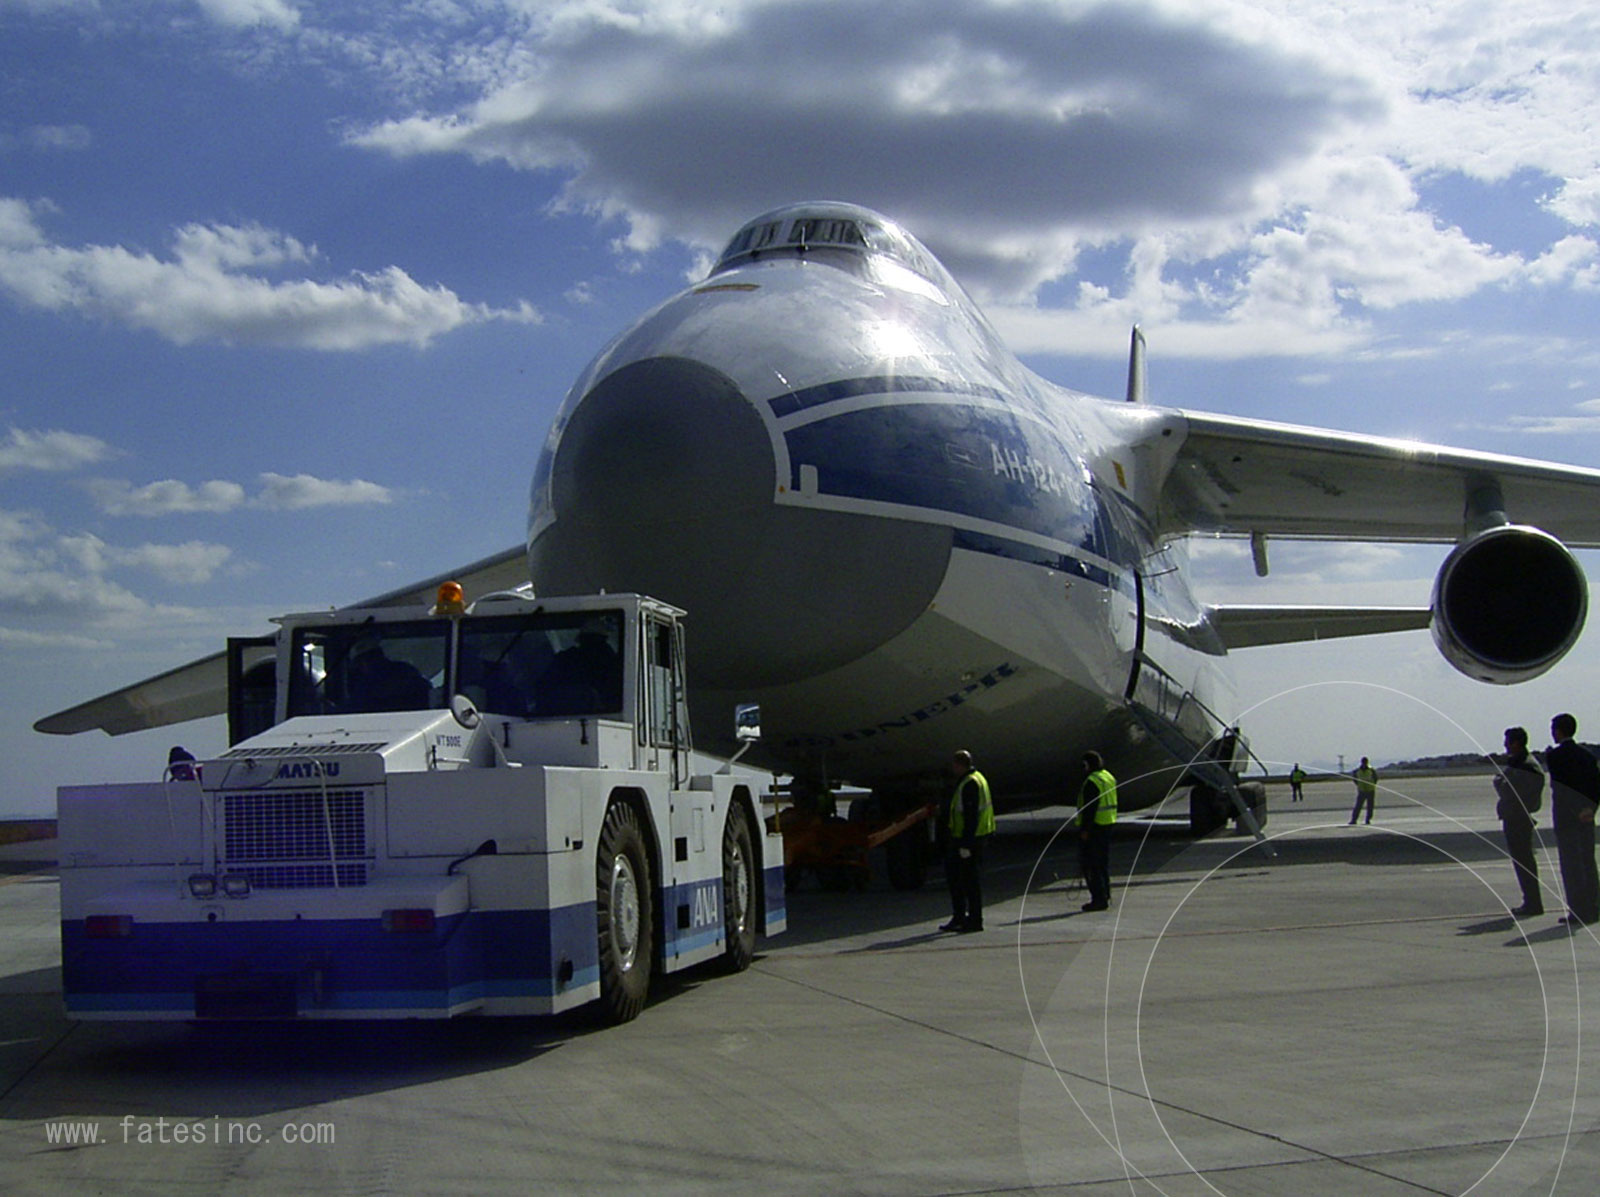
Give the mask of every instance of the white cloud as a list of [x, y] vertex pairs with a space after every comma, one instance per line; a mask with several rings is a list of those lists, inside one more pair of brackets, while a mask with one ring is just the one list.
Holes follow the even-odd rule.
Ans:
[[1575, 404], [1570, 414], [1547, 414], [1539, 415], [1511, 414], [1506, 417], [1506, 425], [1518, 432], [1562, 436], [1600, 432], [1600, 399], [1592, 399]]
[[1377, 2], [1353, 7], [1334, 0], [1289, 0], [1283, 5], [1314, 31], [1336, 30], [1372, 59], [1384, 58], [1409, 97], [1397, 111], [1390, 135], [1396, 154], [1418, 171], [1456, 171], [1484, 181], [1502, 180], [1529, 166], [1566, 182], [1560, 191], [1592, 189], [1600, 150], [1586, 121], [1573, 117], [1592, 110], [1597, 83], [1592, 54], [1600, 36], [1600, 13], [1559, 0], [1528, 0], [1524, 3], [1485, 3], [1481, 0], [1448, 0], [1423, 8]]
[[259, 491], [252, 498], [241, 484], [225, 480], [210, 480], [195, 486], [171, 478], [136, 487], [123, 480], [101, 479], [90, 482], [90, 491], [101, 511], [107, 515], [153, 517], [181, 514], [209, 513], [220, 514], [247, 507], [270, 510], [300, 510], [317, 507], [393, 503], [396, 492], [380, 484], [363, 480], [331, 481], [304, 474], [289, 476], [269, 472], [261, 474]]
[[261, 475], [263, 486], [254, 504], [270, 509], [295, 510], [313, 507], [373, 504], [387, 504], [393, 501], [395, 492], [378, 484], [362, 480], [344, 481], [323, 480], [307, 475], [287, 476], [271, 473]]
[[[1308, 152], [1350, 120], [1372, 114], [1382, 102], [1379, 89], [1308, 42], [1292, 46], [1275, 23], [1259, 21], [1248, 38], [1213, 20], [1219, 5], [1183, 11], [1157, 4], [972, 3], [967, 0], [890, 0], [870, 6], [781, 1], [723, 6], [653, 6], [635, 22], [572, 6], [540, 46], [537, 66], [462, 111], [379, 124], [357, 142], [399, 154], [449, 152], [567, 174], [566, 204], [626, 221], [630, 248], [649, 249], [666, 229], [697, 244], [715, 243], [759, 207], [825, 192], [891, 210], [935, 243], [957, 274], [999, 288], [1026, 289], [1057, 273], [1075, 241], [1165, 223], [1213, 219], [1246, 203], [1257, 180]], [[1027, 261], [1004, 249], [1007, 243], [1055, 244], [1054, 254]]]
[[20, 148], [48, 152], [60, 151], [71, 152], [86, 150], [93, 145], [92, 130], [81, 124], [65, 125], [38, 125], [29, 127], [16, 134], [0, 130], [0, 151]]
[[1529, 281], [1542, 286], [1555, 287], [1567, 285], [1578, 291], [1600, 291], [1600, 247], [1593, 238], [1573, 234], [1558, 241], [1544, 254], [1527, 266], [1526, 273]]
[[[153, 603], [107, 576], [123, 552], [91, 535], [61, 536], [29, 515], [0, 511], [0, 618], [16, 631], [48, 637], [65, 633], [80, 635], [87, 629], [106, 631], [177, 622], [193, 616], [189, 609]], [[138, 550], [134, 563], [149, 566], [159, 554]], [[20, 619], [31, 626], [16, 628]]]
[[101, 575], [115, 568], [137, 568], [153, 573], [164, 581], [175, 584], [197, 584], [209, 581], [232, 556], [232, 550], [227, 546], [196, 541], [179, 544], [145, 544], [129, 547], [111, 545], [91, 533], [72, 536], [61, 536], [56, 539], [60, 556], [90, 575]]
[[300, 15], [295, 7], [280, 0], [194, 0], [197, 6], [205, 16], [225, 26], [240, 27], [269, 26], [282, 30], [294, 29], [300, 23]]
[[142, 569], [153, 573], [166, 582], [177, 584], [200, 584], [210, 581], [232, 556], [232, 551], [228, 546], [197, 541], [189, 541], [179, 544], [144, 544], [114, 551], [113, 560], [118, 566]]
[[[1415, 207], [1417, 197], [1407, 177], [1394, 162], [1375, 156], [1327, 161], [1315, 172], [1316, 182], [1300, 186], [1311, 205], [1298, 220], [1280, 222], [1250, 239], [1253, 261], [1242, 287], [1248, 296], [1240, 310], [1247, 319], [1253, 306], [1273, 307], [1272, 296], [1284, 294], [1276, 282], [1262, 284], [1258, 276], [1315, 281], [1331, 293], [1325, 300], [1331, 313], [1348, 300], [1368, 309], [1388, 309], [1404, 303], [1460, 298], [1516, 274], [1519, 261], [1471, 242], [1459, 229], [1443, 226]], [[1290, 284], [1287, 300], [1295, 305], [1309, 300]]]
[[219, 480], [207, 481], [194, 488], [178, 480], [163, 480], [136, 487], [124, 481], [100, 479], [90, 483], [91, 493], [104, 514], [119, 516], [154, 516], [195, 513], [220, 513], [233, 510], [245, 502], [245, 489], [237, 483]]
[[[860, 200], [904, 221], [983, 299], [1013, 305], [1012, 320], [1060, 330], [1165, 322], [1170, 353], [1342, 353], [1370, 338], [1370, 313], [1522, 285], [1600, 290], [1600, 271], [1563, 245], [1531, 251], [1480, 243], [1421, 208], [1419, 185], [1452, 174], [1493, 183], [1529, 171], [1551, 180], [1543, 206], [1578, 230], [1600, 225], [1600, 149], [1586, 116], [1600, 104], [1600, 75], [1592, 66], [1600, 16], [1561, 0], [1439, 0], [1420, 6], [1361, 0], [895, 0], [867, 5], [796, 0], [662, 0], [396, 4], [381, 22], [275, 0], [188, 0], [216, 25], [295, 31], [281, 46], [359, 69], [410, 114], [356, 132], [354, 143], [400, 156], [449, 153], [547, 173], [561, 185], [560, 205], [617, 225], [616, 246], [633, 255], [679, 241], [701, 261], [744, 219], [768, 205], [810, 197]], [[96, 312], [184, 343], [203, 339], [343, 348], [396, 341], [423, 344], [444, 330], [485, 319], [536, 319], [527, 307], [491, 312], [391, 269], [329, 281], [263, 279], [265, 270], [312, 266], [294, 240], [256, 228], [186, 228], [171, 262], [104, 247], [53, 247], [33, 230], [31, 252], [6, 255], [0, 286], [42, 305]], [[1065, 281], [1067, 297], [1031, 318], [1044, 286]], [[0, 245], [16, 220], [0, 203]]]
[[[722, 3], [556, 5], [517, 29], [524, 60], [484, 41], [443, 72], [479, 94], [475, 102], [373, 125], [352, 140], [397, 155], [452, 153], [549, 174], [562, 182], [562, 204], [619, 225], [622, 250], [644, 254], [670, 236], [703, 257], [746, 218], [773, 204], [807, 198], [848, 198], [886, 211], [921, 236], [980, 298], [1010, 305], [1003, 325], [1041, 330], [1029, 348], [1063, 347], [1060, 335], [1164, 323], [1169, 352], [1211, 356], [1344, 353], [1369, 341], [1371, 313], [1524, 285], [1594, 289], [1600, 282], [1569, 246], [1533, 254], [1478, 241], [1422, 208], [1419, 184], [1452, 173], [1492, 183], [1531, 170], [1554, 180], [1546, 207], [1576, 226], [1600, 219], [1600, 151], [1585, 116], [1600, 104], [1600, 74], [1592, 69], [1600, 18], [1561, 0], [1445, 0], [1425, 6], [1339, 0], [1146, 0], [1114, 5], [1075, 0], [891, 0], [871, 5], [729, 0]], [[1079, 274], [1066, 299], [1040, 304], [1041, 288], [1079, 272], [1091, 250], [1097, 274]]]
[[222, 271], [255, 268], [271, 269], [291, 263], [304, 265], [317, 257], [316, 251], [295, 239], [254, 225], [241, 227], [189, 225], [179, 229], [173, 238], [175, 255], [178, 262], [202, 269]]
[[100, 651], [115, 648], [115, 642], [71, 633], [54, 633], [33, 631], [0, 626], [0, 645], [15, 648], [30, 648], [88, 650]]
[[12, 427], [0, 445], [0, 473], [16, 470], [64, 471], [101, 461], [112, 455], [112, 449], [104, 442], [91, 436], [58, 430], [44, 431], [29, 431]]
[[67, 247], [50, 243], [36, 221], [36, 210], [18, 199], [0, 199], [0, 291], [26, 307], [77, 312], [154, 333], [179, 345], [214, 342], [350, 351], [397, 342], [423, 347], [441, 334], [488, 321], [538, 322], [539, 316], [527, 303], [505, 310], [467, 303], [446, 288], [422, 286], [397, 266], [327, 282], [301, 278], [273, 280], [266, 273], [287, 266], [306, 267], [316, 259], [315, 250], [284, 234], [257, 226], [188, 225], [175, 233], [173, 257], [166, 259], [113, 246]]
[[1600, 176], [1585, 178], [1567, 179], [1559, 191], [1546, 202], [1550, 210], [1574, 226], [1600, 226]]
[[1194, 538], [1188, 542], [1197, 592], [1208, 603], [1368, 606], [1427, 606], [1433, 580], [1447, 550], [1438, 546], [1406, 546], [1372, 543], [1303, 542], [1270, 539], [1268, 549], [1270, 572], [1265, 579], [1255, 576], [1249, 541], [1235, 538]]

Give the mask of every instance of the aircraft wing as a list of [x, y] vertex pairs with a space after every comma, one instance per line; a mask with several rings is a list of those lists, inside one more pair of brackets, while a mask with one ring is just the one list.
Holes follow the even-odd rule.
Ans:
[[1275, 644], [1293, 643], [1428, 628], [1432, 613], [1428, 607], [1384, 607], [1350, 608], [1327, 606], [1222, 605], [1210, 608], [1211, 620], [1229, 650]]
[[[227, 712], [227, 654], [217, 653], [38, 720], [33, 726], [36, 731], [64, 736], [98, 728], [114, 736]], [[524, 546], [519, 545], [455, 570], [348, 606], [366, 608], [431, 603], [442, 581], [459, 580], [469, 597], [514, 588], [528, 580]]]
[[[1539, 528], [1573, 547], [1600, 547], [1600, 471], [1418, 443], [1182, 410], [1186, 433], [1177, 445], [1158, 497], [1158, 524], [1164, 533], [1191, 531], [1373, 541], [1452, 542], [1461, 536], [1467, 493], [1485, 483], [1499, 485], [1510, 521]], [[1158, 435], [1163, 438], [1181, 431], [1169, 425]]]
[[226, 712], [227, 702], [227, 654], [219, 652], [136, 684], [99, 697], [36, 721], [35, 731], [65, 735], [100, 728], [113, 736]]

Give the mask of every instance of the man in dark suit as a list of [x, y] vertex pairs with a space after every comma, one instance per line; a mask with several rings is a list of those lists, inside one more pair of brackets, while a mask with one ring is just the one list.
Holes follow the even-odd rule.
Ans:
[[1552, 816], [1568, 913], [1561, 921], [1575, 926], [1592, 924], [1600, 919], [1600, 880], [1597, 876], [1595, 853], [1595, 817], [1600, 804], [1600, 769], [1593, 755], [1574, 740], [1578, 724], [1571, 714], [1562, 713], [1552, 719], [1551, 734], [1556, 743], [1544, 755], [1551, 784]]

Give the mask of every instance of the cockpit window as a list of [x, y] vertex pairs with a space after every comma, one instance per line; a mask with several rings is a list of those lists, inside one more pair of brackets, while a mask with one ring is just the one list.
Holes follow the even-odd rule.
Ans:
[[866, 250], [868, 229], [847, 216], [808, 216], [800, 214], [776, 219], [761, 219], [741, 228], [717, 261], [717, 269], [721, 270], [740, 258], [748, 258], [764, 251], [793, 250]]
[[803, 251], [825, 249], [846, 249], [859, 252], [868, 249], [868, 231], [859, 221], [850, 218], [801, 215], [789, 218], [759, 220], [748, 225], [733, 238], [719, 259], [718, 269], [724, 268], [735, 260], [774, 250]]
[[820, 218], [809, 219], [798, 218], [791, 222], [787, 241], [791, 246], [866, 248], [867, 242], [861, 227], [855, 220]]
[[711, 274], [769, 255], [792, 255], [825, 251], [844, 251], [852, 256], [882, 255], [928, 280], [939, 282], [939, 272], [927, 254], [914, 240], [889, 223], [875, 220], [864, 210], [835, 208], [831, 209], [801, 208], [770, 213], [746, 225], [728, 242]]
[[735, 259], [769, 248], [779, 243], [778, 237], [786, 222], [780, 220], [753, 223], [740, 231], [724, 250], [718, 261], [717, 269], [722, 269]]

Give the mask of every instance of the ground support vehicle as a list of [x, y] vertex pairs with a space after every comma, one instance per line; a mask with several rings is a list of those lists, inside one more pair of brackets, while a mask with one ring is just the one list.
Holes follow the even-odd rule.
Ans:
[[924, 882], [927, 866], [927, 821], [933, 818], [939, 807], [934, 802], [916, 806], [894, 817], [884, 817], [876, 800], [860, 799], [851, 802], [847, 819], [810, 801], [780, 807], [769, 822], [782, 830], [787, 886], [795, 889], [807, 873], [814, 873], [822, 887], [835, 890], [866, 889], [870, 876], [869, 851], [880, 846], [885, 846], [885, 862], [892, 886], [901, 889], [915, 889]]
[[285, 617], [275, 638], [230, 642], [231, 710], [237, 743], [217, 758], [172, 767], [160, 782], [62, 788], [59, 795], [63, 985], [68, 1014], [84, 1019], [377, 1018], [547, 1014], [594, 1002], [610, 1021], [632, 1019], [646, 1002], [652, 975], [718, 961], [732, 972], [748, 967], [759, 934], [785, 928], [782, 841], [757, 818], [762, 779], [693, 753], [683, 692], [683, 611], [635, 594], [536, 601], [520, 593], [477, 602], [469, 612], [445, 599], [431, 612], [386, 608]]

